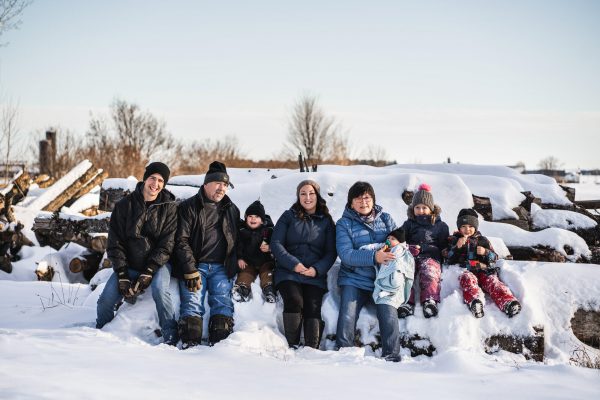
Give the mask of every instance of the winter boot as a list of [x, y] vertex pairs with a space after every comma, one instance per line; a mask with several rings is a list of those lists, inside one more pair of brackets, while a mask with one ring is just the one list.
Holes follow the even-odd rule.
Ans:
[[250, 300], [252, 296], [252, 293], [250, 288], [244, 285], [239, 284], [241, 285], [236, 284], [233, 288], [232, 293], [232, 298], [237, 302], [246, 302]]
[[276, 295], [271, 284], [264, 286], [262, 293], [263, 291], [263, 297], [265, 302], [270, 303], [275, 303], [276, 301]]
[[182, 349], [186, 349], [190, 347], [196, 346], [201, 344], [202, 335], [203, 327], [203, 321], [202, 317], [192, 316], [188, 316], [180, 320], [178, 324], [178, 332], [182, 342]]
[[481, 318], [484, 316], [484, 312], [483, 305], [482, 301], [478, 299], [473, 299], [475, 300], [472, 300], [469, 306], [469, 308], [472, 313], [475, 317], [476, 318]]
[[405, 318], [414, 314], [414, 307], [413, 305], [408, 303], [403, 303], [398, 309], [398, 318]]
[[0, 256], [0, 270], [1, 270], [7, 273], [11, 273], [12, 271], [12, 264], [9, 256]]
[[284, 333], [287, 341], [290, 348], [298, 348], [300, 340], [301, 327], [302, 323], [302, 315], [299, 313], [285, 313], [284, 311], [283, 316]]
[[422, 304], [423, 306], [423, 313], [425, 318], [429, 318], [437, 316], [438, 312], [438, 310], [437, 303], [432, 299], [428, 299]]
[[384, 357], [385, 362], [386, 361], [391, 362], [400, 362], [401, 360], [401, 356], [398, 354], [390, 354]]
[[225, 316], [225, 315], [218, 314], [211, 317], [209, 321], [209, 341], [211, 345], [213, 345], [226, 338], [233, 332], [234, 321], [232, 317]]
[[318, 349], [320, 345], [320, 342], [324, 328], [324, 321], [318, 318], [308, 318], [304, 320], [304, 340], [305, 346], [313, 348]]
[[510, 302], [505, 306], [504, 311], [508, 316], [510, 318], [511, 318], [518, 314], [521, 310], [521, 304], [516, 300], [514, 300]]

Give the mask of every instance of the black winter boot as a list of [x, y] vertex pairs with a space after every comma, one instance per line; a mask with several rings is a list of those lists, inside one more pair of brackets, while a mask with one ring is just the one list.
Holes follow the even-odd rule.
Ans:
[[320, 342], [324, 328], [324, 321], [318, 318], [308, 318], [304, 320], [304, 340], [305, 346], [313, 348], [318, 349], [320, 345]]
[[223, 315], [218, 314], [211, 317], [209, 321], [209, 341], [211, 345], [213, 345], [226, 338], [233, 332], [234, 321], [232, 317], [230, 317]]
[[482, 301], [476, 298], [477, 299], [472, 300], [470, 306], [469, 304], [469, 308], [473, 315], [477, 318], [481, 318], [484, 316], [484, 312], [483, 305]]
[[289, 346], [289, 347], [293, 348], [297, 348], [299, 346], [301, 329], [302, 321], [302, 315], [299, 313], [283, 313], [283, 317], [284, 333]]
[[503, 311], [509, 316], [507, 317], [511, 318], [518, 314], [521, 310], [521, 305], [517, 300], [513, 300], [505, 306], [505, 310]]
[[192, 316], [188, 316], [180, 320], [178, 324], [178, 332], [182, 342], [182, 349], [186, 349], [190, 347], [196, 346], [201, 344], [202, 335], [203, 331], [203, 321], [202, 317]]
[[276, 295], [271, 284], [269, 284], [264, 287], [262, 291], [265, 302], [270, 303], [275, 303], [276, 301]]
[[0, 256], [0, 270], [1, 270], [7, 273], [11, 273], [12, 271], [12, 264], [10, 259], [9, 256]]

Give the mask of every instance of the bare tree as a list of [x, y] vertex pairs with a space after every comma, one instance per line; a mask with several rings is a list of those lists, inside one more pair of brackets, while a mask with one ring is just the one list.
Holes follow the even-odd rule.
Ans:
[[387, 150], [383, 146], [379, 145], [370, 144], [362, 153], [364, 159], [371, 165], [378, 166], [382, 166], [387, 164], [387, 157], [388, 159]]
[[539, 161], [538, 165], [540, 169], [549, 170], [556, 170], [562, 167], [563, 163], [559, 161], [559, 159], [553, 156], [549, 156]]
[[214, 160], [218, 160], [225, 163], [229, 167], [239, 167], [247, 165], [238, 143], [238, 139], [234, 136], [227, 136], [223, 139], [214, 141], [210, 140], [203, 142], [193, 142], [190, 144], [179, 144], [177, 153], [178, 155], [175, 169], [178, 174], [198, 174], [205, 173], [210, 163]]
[[3, 153], [5, 162], [5, 179], [8, 180], [9, 172], [9, 165], [11, 155], [11, 151], [15, 144], [14, 141], [19, 131], [18, 127], [19, 106], [11, 101], [9, 101], [2, 105], [0, 125], [1, 133], [1, 143], [5, 148]]
[[20, 17], [25, 8], [33, 1], [29, 0], [0, 0], [0, 36], [6, 32], [12, 29], [17, 29], [21, 23]]
[[307, 161], [312, 164], [321, 162], [329, 156], [336, 154], [335, 144], [345, 143], [345, 152], [347, 152], [347, 141], [341, 131], [341, 129], [333, 117], [327, 117], [321, 107], [319, 106], [317, 97], [310, 95], [304, 95], [298, 100], [294, 106], [289, 124], [288, 139], [288, 145], [296, 152], [302, 153]]
[[166, 158], [170, 153], [172, 155], [176, 145], [172, 137], [166, 130], [164, 122], [159, 120], [150, 113], [141, 111], [138, 105], [117, 99], [111, 104], [110, 118], [109, 122], [103, 117], [96, 118], [92, 116], [87, 134], [86, 156], [98, 165], [105, 165], [109, 175], [114, 177], [132, 175], [141, 176], [148, 161], [155, 157], [162, 157], [163, 161], [168, 162], [174, 161]]

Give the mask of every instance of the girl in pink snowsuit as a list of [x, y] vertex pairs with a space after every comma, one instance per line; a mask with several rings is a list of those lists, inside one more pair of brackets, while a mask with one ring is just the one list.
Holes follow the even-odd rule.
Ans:
[[[409, 245], [420, 245], [420, 254], [415, 258], [416, 269], [415, 278], [419, 277], [420, 301], [423, 307], [424, 316], [428, 318], [436, 316], [438, 312], [437, 305], [440, 301], [441, 262], [442, 258], [441, 250], [447, 247], [449, 232], [448, 225], [440, 219], [441, 208], [434, 203], [433, 197], [430, 186], [422, 183], [414, 195], [410, 206], [407, 211], [408, 218], [402, 226], [406, 233], [406, 240]], [[409, 301], [398, 308], [398, 317], [403, 318], [413, 314], [414, 310], [414, 284]]]
[[520, 312], [521, 306], [510, 290], [498, 277], [495, 262], [498, 258], [487, 238], [478, 231], [478, 215], [473, 209], [462, 209], [459, 213], [457, 221], [458, 232], [453, 233], [448, 254], [448, 264], [457, 264], [466, 269], [458, 279], [463, 292], [463, 299], [475, 317], [480, 318], [484, 316], [483, 305], [483, 294], [481, 288], [489, 294], [497, 306], [511, 318]]

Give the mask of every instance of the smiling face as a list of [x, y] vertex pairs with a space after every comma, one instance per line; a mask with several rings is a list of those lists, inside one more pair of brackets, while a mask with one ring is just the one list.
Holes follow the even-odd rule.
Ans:
[[374, 206], [373, 197], [369, 194], [365, 192], [365, 193], [352, 199], [351, 208], [357, 212], [362, 215], [369, 215], [372, 211]]
[[312, 185], [307, 184], [301, 187], [298, 193], [298, 200], [300, 204], [305, 210], [308, 214], [312, 214], [316, 211], [317, 203], [317, 194], [315, 190]]
[[260, 216], [256, 215], [247, 215], [246, 219], [246, 223], [251, 229], [255, 229], [262, 225], [262, 219]]
[[164, 186], [164, 180], [160, 174], [154, 173], [147, 178], [144, 182], [144, 185], [142, 193], [145, 201], [154, 201]]
[[476, 231], [475, 227], [474, 227], [471, 225], [463, 225], [459, 228], [459, 232], [464, 236], [469, 237], [473, 235]]
[[427, 215], [431, 215], [432, 211], [429, 207], [423, 204], [416, 204], [418, 205], [414, 206], [414, 212], [415, 216]]
[[222, 182], [210, 182], [205, 184], [204, 185], [204, 189], [206, 197], [210, 200], [214, 202], [220, 202], [223, 198], [227, 192], [228, 183]]

